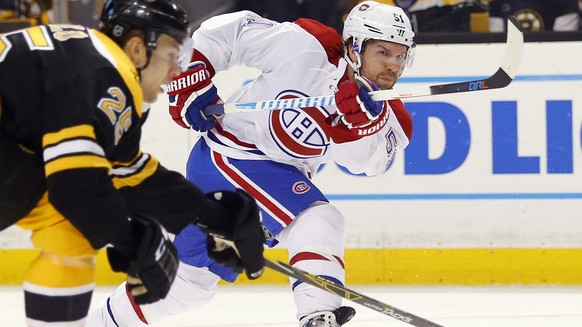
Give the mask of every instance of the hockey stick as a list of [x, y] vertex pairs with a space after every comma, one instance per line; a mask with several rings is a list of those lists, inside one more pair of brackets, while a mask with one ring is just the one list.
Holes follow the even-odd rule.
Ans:
[[314, 286], [343, 298], [354, 302], [401, 321], [417, 327], [444, 327], [444, 326], [427, 320], [369, 297], [344, 287], [333, 282], [307, 272], [284, 263], [278, 260], [274, 262], [265, 258], [265, 265], [269, 268], [283, 274]]
[[[515, 18], [510, 17], [507, 26], [508, 29], [506, 45], [507, 44], [505, 55], [500, 68], [491, 76], [485, 79], [434, 85], [422, 87], [386, 90], [376, 91], [370, 92], [372, 99], [378, 101], [382, 100], [401, 99], [465, 92], [488, 90], [502, 88], [510, 84], [516, 75], [520, 63], [523, 50], [523, 34], [519, 28], [519, 24]], [[296, 98], [277, 100], [271, 100], [254, 102], [238, 103], [231, 103], [216, 105], [210, 105], [203, 110], [204, 114], [208, 115], [249, 111], [258, 110], [273, 110], [293, 108], [316, 107], [334, 105], [335, 101], [334, 95], [328, 95], [324, 96]]]

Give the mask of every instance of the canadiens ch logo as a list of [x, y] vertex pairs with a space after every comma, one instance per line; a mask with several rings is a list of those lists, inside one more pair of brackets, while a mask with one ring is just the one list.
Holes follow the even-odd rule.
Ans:
[[[288, 155], [297, 158], [306, 159], [325, 155], [331, 141], [317, 121], [326, 119], [327, 113], [315, 108], [308, 108], [312, 110], [298, 109], [287, 109], [270, 111], [270, 132], [274, 142], [278, 145], [280, 149]], [[287, 91], [276, 98], [280, 99], [293, 98], [298, 97], [296, 92]]]
[[300, 182], [296, 182], [293, 186], [293, 192], [296, 194], [303, 194], [307, 192], [311, 187], [307, 183], [303, 181], [298, 181]]

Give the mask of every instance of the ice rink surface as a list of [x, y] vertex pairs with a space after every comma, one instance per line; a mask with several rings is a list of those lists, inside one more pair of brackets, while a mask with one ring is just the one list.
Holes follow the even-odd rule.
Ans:
[[[499, 286], [477, 287], [438, 286], [420, 287], [393, 287], [363, 286], [353, 285], [352, 289], [388, 304], [448, 327], [582, 327], [582, 287], [554, 286], [519, 286], [503, 287]], [[291, 294], [287, 286], [231, 286], [221, 285], [217, 294], [213, 301], [205, 307], [168, 320], [155, 326], [178, 327], [297, 327], [294, 316], [294, 306]], [[21, 287], [0, 287], [0, 327], [24, 327], [23, 295]], [[346, 306], [349, 302], [357, 311], [356, 317], [345, 327], [373, 327], [384, 326], [388, 327], [411, 326], [352, 302], [344, 301]], [[93, 299], [93, 306], [103, 301], [113, 289], [112, 287], [98, 287]]]

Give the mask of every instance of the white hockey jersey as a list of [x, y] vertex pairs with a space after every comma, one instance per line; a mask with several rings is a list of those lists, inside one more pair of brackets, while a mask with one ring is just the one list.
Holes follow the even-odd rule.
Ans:
[[[340, 55], [333, 57], [330, 49], [311, 33], [297, 24], [289, 22], [279, 23], [265, 19], [250, 11], [242, 11], [234, 13], [216, 16], [204, 22], [192, 37], [195, 51], [193, 59], [204, 61], [212, 75], [238, 65], [258, 68], [262, 72], [258, 78], [233, 93], [225, 102], [241, 102], [334, 94], [340, 80], [347, 78], [346, 71], [347, 63], [341, 56], [341, 37], [333, 30], [313, 21], [317, 32], [334, 33], [331, 38], [337, 37]], [[360, 138], [333, 137], [334, 129], [329, 118], [338, 108], [334, 106], [301, 109], [267, 110], [230, 114], [219, 117], [217, 127], [210, 130], [203, 136], [213, 150], [234, 159], [270, 160], [295, 166], [308, 175], [314, 174], [320, 165], [332, 160], [356, 174], [377, 175], [385, 172], [394, 157], [395, 152], [408, 146], [411, 130], [411, 119], [400, 101], [389, 101], [388, 121], [378, 133]]]

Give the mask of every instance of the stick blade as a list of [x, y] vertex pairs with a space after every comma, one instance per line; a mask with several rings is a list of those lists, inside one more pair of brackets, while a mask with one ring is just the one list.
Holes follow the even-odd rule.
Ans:
[[507, 42], [508, 46], [501, 67], [512, 80], [517, 74], [521, 59], [523, 51], [524, 45], [524, 37], [520, 27], [519, 23], [515, 18], [511, 16], [508, 20], [507, 27]]

